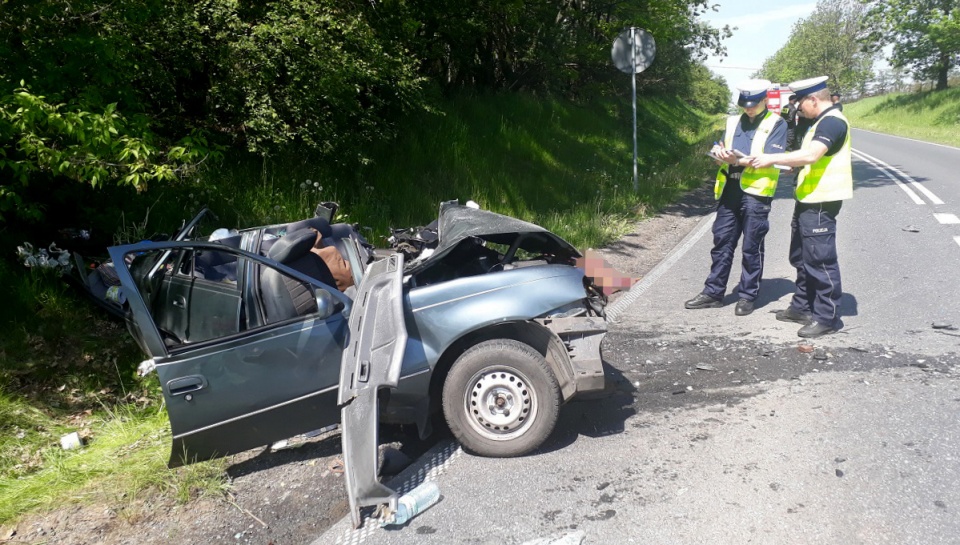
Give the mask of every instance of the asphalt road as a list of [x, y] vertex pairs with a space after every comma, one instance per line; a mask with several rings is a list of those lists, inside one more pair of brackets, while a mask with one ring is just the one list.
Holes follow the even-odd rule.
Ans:
[[[844, 330], [816, 341], [812, 352], [799, 350], [795, 325], [777, 322], [771, 313], [789, 303], [794, 272], [786, 259], [792, 206], [789, 188], [782, 187], [772, 212], [764, 281], [757, 310], [747, 318], [734, 316], [735, 293], [722, 309], [684, 310], [683, 301], [698, 293], [709, 266], [710, 216], [704, 217], [668, 257], [615, 305], [617, 318], [604, 344], [609, 393], [601, 399], [570, 403], [563, 408], [557, 430], [541, 451], [521, 459], [485, 459], [464, 454], [454, 444], [442, 443], [400, 478], [407, 488], [426, 478], [437, 481], [443, 495], [440, 502], [402, 528], [385, 530], [371, 523], [355, 532], [344, 519], [314, 543], [423, 544], [513, 544], [566, 536], [572, 543], [795, 544], [820, 543], [960, 544], [960, 357], [960, 284], [956, 281], [960, 260], [960, 192], [953, 172], [960, 163], [960, 150], [855, 130], [855, 198], [845, 203], [839, 219], [838, 245], [844, 284]], [[733, 270], [731, 289], [740, 271]]]

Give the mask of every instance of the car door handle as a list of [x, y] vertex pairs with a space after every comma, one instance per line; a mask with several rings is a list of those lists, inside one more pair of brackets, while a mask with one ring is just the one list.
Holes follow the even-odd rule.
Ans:
[[203, 376], [195, 375], [171, 379], [167, 384], [167, 388], [170, 395], [176, 396], [197, 391], [206, 387], [207, 383]]
[[179, 308], [185, 308], [186, 304], [185, 298], [182, 296], [176, 296], [178, 297], [174, 297], [172, 301], [172, 305]]

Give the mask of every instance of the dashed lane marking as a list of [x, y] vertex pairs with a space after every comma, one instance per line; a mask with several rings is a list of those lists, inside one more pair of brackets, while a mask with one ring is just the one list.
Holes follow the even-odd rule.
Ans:
[[960, 218], [953, 214], [945, 213], [934, 213], [934, 216], [940, 224], [960, 224]]

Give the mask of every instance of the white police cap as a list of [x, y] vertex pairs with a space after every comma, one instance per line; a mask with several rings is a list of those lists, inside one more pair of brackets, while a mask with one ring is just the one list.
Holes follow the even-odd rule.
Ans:
[[828, 78], [826, 75], [812, 78], [796, 81], [789, 84], [790, 89], [795, 93], [798, 98], [801, 98], [827, 88], [826, 82]]
[[737, 104], [742, 107], [751, 107], [755, 106], [762, 100], [766, 98], [768, 89], [772, 86], [770, 80], [760, 79], [751, 79], [742, 82], [737, 85], [739, 95]]

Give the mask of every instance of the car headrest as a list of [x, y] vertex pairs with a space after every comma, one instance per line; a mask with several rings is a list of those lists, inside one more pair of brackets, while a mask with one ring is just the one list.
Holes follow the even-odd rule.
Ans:
[[310, 251], [313, 247], [317, 239], [317, 232], [311, 229], [301, 229], [293, 232], [289, 232], [284, 236], [277, 240], [270, 248], [267, 254], [267, 257], [283, 264], [288, 263], [300, 257]]
[[318, 217], [311, 218], [291, 223], [287, 227], [287, 233], [298, 231], [307, 228], [311, 228], [321, 233], [322, 236], [326, 238], [331, 236], [331, 225], [326, 219]]

